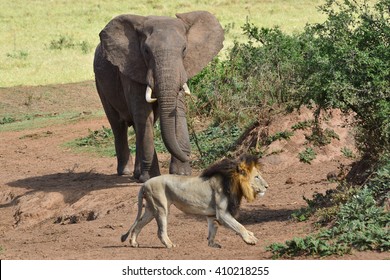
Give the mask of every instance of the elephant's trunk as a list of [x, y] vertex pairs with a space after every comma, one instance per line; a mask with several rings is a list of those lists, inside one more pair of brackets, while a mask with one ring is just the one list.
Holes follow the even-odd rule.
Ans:
[[182, 129], [178, 123], [183, 123], [178, 119], [186, 116], [179, 112], [177, 104], [178, 100], [176, 91], [171, 93], [163, 93], [169, 96], [159, 97], [160, 115], [160, 119], [161, 135], [166, 147], [171, 154], [178, 159], [183, 162], [189, 161], [189, 151], [183, 151], [187, 150], [178, 140], [178, 135], [182, 135], [184, 133], [189, 133], [186, 131], [184, 132], [176, 131]]
[[155, 95], [159, 103], [161, 135], [165, 145], [168, 150], [174, 157], [183, 162], [188, 162], [190, 151], [188, 131], [186, 120], [185, 105], [184, 98], [180, 92], [184, 87], [184, 91], [189, 92], [188, 86], [184, 86], [187, 81], [187, 76], [181, 60], [171, 58], [177, 56], [177, 54], [172, 55], [168, 52], [155, 52], [154, 87]]

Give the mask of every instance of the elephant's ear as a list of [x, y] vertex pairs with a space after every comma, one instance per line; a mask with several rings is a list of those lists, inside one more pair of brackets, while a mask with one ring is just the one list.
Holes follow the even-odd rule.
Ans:
[[176, 14], [176, 17], [182, 20], [186, 24], [188, 32], [187, 33], [187, 53], [184, 59], [184, 66], [187, 72], [189, 78], [195, 75], [204, 68], [223, 47], [224, 33], [223, 29], [214, 15], [206, 11], [195, 11], [195, 12]]
[[146, 18], [146, 17], [134, 15], [120, 15], [111, 20], [99, 34], [103, 50], [104, 56], [114, 65], [118, 67], [121, 73], [140, 83], [146, 83], [146, 73], [147, 69], [140, 50], [140, 44], [137, 29], [141, 27]]

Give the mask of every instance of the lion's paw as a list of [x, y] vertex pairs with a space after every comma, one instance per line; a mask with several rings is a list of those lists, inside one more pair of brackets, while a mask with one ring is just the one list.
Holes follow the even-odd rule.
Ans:
[[243, 238], [246, 243], [250, 245], [255, 245], [258, 241], [258, 240], [253, 234], [253, 232], [251, 236], [251, 234], [247, 234], [249, 235]]
[[168, 247], [168, 249], [176, 247], [176, 244], [172, 243], [168, 243], [164, 244], [167, 249]]

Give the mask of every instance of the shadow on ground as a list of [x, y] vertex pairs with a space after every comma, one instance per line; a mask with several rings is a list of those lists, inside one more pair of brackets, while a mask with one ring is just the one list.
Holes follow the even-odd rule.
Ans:
[[[63, 194], [65, 204], [66, 203], [73, 204], [84, 196], [93, 191], [121, 187], [127, 187], [140, 188], [140, 183], [130, 177], [122, 176], [101, 174], [93, 172], [69, 172], [65, 173], [58, 173], [34, 177], [26, 178], [7, 183], [8, 186], [29, 189], [24, 195], [36, 192], [55, 192]], [[2, 208], [13, 205], [17, 202], [18, 197], [16, 197], [6, 204], [0, 205], [0, 208]]]

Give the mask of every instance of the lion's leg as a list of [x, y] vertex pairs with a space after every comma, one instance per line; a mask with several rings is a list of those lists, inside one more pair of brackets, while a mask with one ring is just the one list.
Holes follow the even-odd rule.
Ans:
[[153, 213], [147, 203], [145, 206], [145, 211], [141, 217], [137, 220], [131, 231], [130, 236], [130, 243], [132, 247], [138, 247], [139, 245], [137, 241], [138, 236], [141, 231], [143, 228], [145, 226], [152, 221], [154, 217]]
[[167, 221], [168, 209], [162, 208], [160, 208], [157, 210], [156, 219], [158, 226], [158, 236], [161, 241], [165, 246], [167, 248], [171, 248], [177, 246], [169, 239], [167, 231]]
[[217, 243], [214, 241], [217, 232], [218, 226], [218, 224], [215, 218], [216, 217], [207, 217], [208, 227], [208, 232], [209, 230], [208, 237], [208, 246], [216, 248], [221, 248], [221, 246]]
[[247, 244], [254, 245], [258, 242], [258, 240], [254, 235], [253, 233], [249, 231], [229, 214], [230, 213], [225, 213], [221, 215], [219, 215], [218, 220], [228, 227], [240, 235], [242, 238]]

